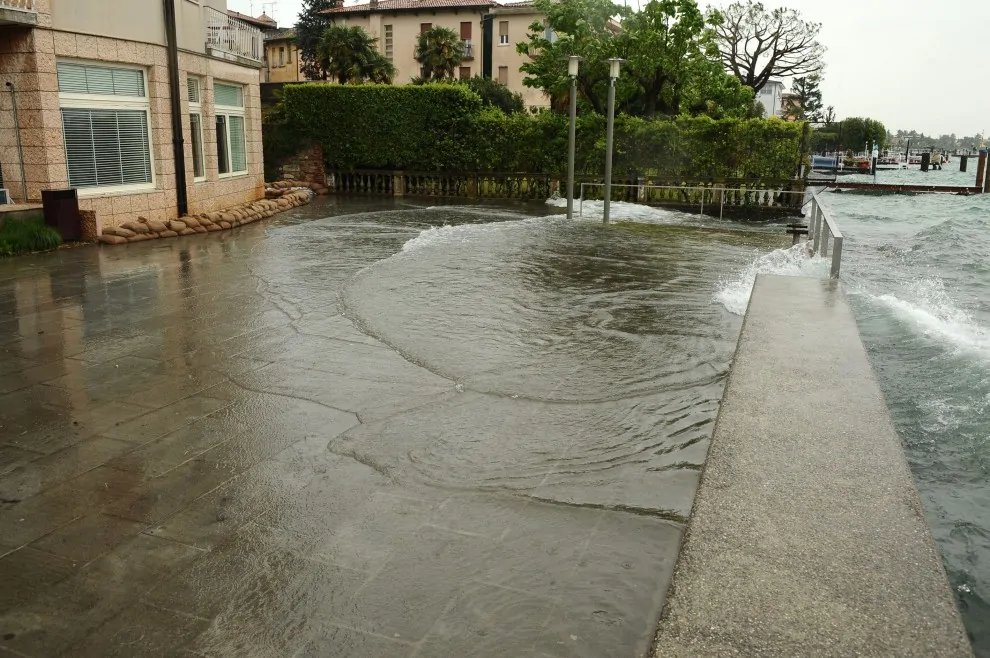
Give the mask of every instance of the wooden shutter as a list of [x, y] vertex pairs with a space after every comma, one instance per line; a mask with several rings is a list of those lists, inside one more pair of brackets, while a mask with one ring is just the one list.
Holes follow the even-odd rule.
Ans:
[[472, 39], [472, 22], [460, 22], [460, 39], [468, 41]]

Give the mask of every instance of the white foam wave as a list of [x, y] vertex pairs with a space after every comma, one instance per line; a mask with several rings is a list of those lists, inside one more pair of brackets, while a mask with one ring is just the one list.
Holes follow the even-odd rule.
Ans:
[[[681, 223], [691, 218], [690, 214], [634, 203], [613, 201], [610, 206], [610, 221], [635, 221], [647, 223]], [[575, 219], [600, 221], [604, 215], [604, 202], [597, 200], [586, 200], [582, 203], [575, 199], [574, 213]], [[546, 201], [546, 205], [557, 208], [566, 208], [567, 202], [565, 198], [553, 197]]]
[[911, 284], [903, 295], [906, 299], [891, 294], [873, 295], [874, 299], [891, 309], [897, 317], [918, 329], [925, 335], [943, 340], [956, 349], [982, 353], [990, 357], [990, 331], [975, 320], [971, 314], [956, 305], [946, 291], [942, 280], [936, 277], [917, 280]]
[[476, 224], [466, 224], [435, 226], [421, 231], [419, 235], [405, 242], [402, 247], [402, 252], [409, 253], [422, 249], [432, 247], [445, 246], [472, 241], [503, 231], [528, 225], [546, 225], [558, 220], [551, 217], [538, 217], [525, 219]]
[[722, 305], [733, 314], [740, 315], [745, 314], [757, 275], [762, 274], [771, 274], [789, 276], [806, 276], [820, 278], [828, 275], [828, 262], [819, 256], [808, 257], [809, 246], [805, 243], [759, 255], [748, 265], [733, 276], [720, 281], [713, 296], [713, 301]]

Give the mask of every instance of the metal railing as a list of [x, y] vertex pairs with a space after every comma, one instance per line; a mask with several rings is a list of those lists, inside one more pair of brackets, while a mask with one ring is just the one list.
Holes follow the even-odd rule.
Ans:
[[205, 6], [207, 27], [206, 44], [208, 49], [259, 62], [263, 60], [263, 34], [261, 30], [247, 23], [234, 18], [225, 13]]
[[[612, 183], [611, 188], [622, 190], [633, 190], [632, 194], [622, 194], [622, 200], [651, 205], [672, 205], [684, 210], [697, 206], [699, 214], [704, 214], [707, 207], [709, 215], [714, 216], [717, 206], [719, 219], [723, 218], [726, 206], [734, 210], [747, 208], [798, 212], [806, 195], [805, 191], [718, 186], [683, 186]], [[605, 183], [593, 182], [582, 182], [580, 186], [579, 215], [583, 215], [583, 206], [585, 199], [585, 188], [603, 188]]]
[[818, 197], [818, 191], [811, 189], [810, 209], [807, 216], [809, 232], [809, 240], [812, 244], [813, 252], [824, 258], [829, 255], [829, 244], [831, 241], [831, 258], [830, 277], [834, 279], [839, 278], [843, 241], [842, 234], [821, 203]]
[[35, 12], [35, 0], [0, 0], [0, 9], [11, 9], [23, 11]]

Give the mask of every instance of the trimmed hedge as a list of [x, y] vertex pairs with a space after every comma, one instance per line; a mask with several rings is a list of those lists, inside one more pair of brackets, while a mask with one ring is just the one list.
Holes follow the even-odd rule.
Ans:
[[[387, 86], [383, 85], [340, 85], [317, 83], [287, 86], [284, 91], [284, 110], [277, 125], [265, 129], [318, 140], [323, 146], [328, 168], [340, 170], [373, 169], [403, 169], [413, 171], [483, 171], [562, 174], [567, 166], [568, 116], [551, 112], [506, 114], [494, 107], [482, 107], [480, 98], [462, 85]], [[652, 120], [622, 115], [616, 118], [613, 170], [616, 176], [637, 175], [694, 178], [791, 178], [800, 162], [803, 124], [775, 119], [715, 119], [700, 117]], [[578, 173], [601, 174], [605, 164], [605, 117], [588, 113], [578, 119], [576, 167]]]
[[473, 138], [475, 121], [482, 108], [481, 99], [462, 85], [393, 86], [389, 85], [342, 85], [317, 83], [287, 86], [283, 92], [286, 118], [295, 127], [323, 144], [328, 167], [335, 169], [389, 169], [456, 170], [473, 167], [470, 144], [464, 142]]

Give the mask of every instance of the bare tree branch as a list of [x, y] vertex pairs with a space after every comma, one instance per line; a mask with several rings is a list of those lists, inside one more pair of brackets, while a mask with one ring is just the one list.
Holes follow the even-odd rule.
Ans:
[[782, 8], [768, 12], [760, 1], [744, 0], [733, 4], [723, 11], [724, 20], [715, 30], [722, 60], [727, 70], [737, 77], [741, 83], [759, 92], [771, 79], [776, 78], [820, 74], [824, 68], [823, 58], [826, 48], [816, 41], [822, 25], [804, 21], [798, 11]]

